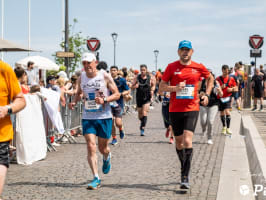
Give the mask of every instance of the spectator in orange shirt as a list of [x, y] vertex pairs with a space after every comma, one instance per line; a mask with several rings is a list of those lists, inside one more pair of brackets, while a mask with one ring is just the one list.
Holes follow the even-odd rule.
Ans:
[[12, 68], [7, 64], [1, 61], [0, 62], [0, 118], [0, 152], [1, 150], [0, 159], [0, 195], [1, 195], [3, 188], [5, 180], [7, 169], [9, 166], [9, 143], [13, 138], [13, 129], [10, 117], [10, 114], [18, 112], [24, 108], [26, 104], [24, 97], [18, 82], [15, 74]]

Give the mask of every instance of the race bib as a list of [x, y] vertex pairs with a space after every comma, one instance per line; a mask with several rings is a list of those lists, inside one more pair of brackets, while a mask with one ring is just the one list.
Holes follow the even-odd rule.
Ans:
[[222, 103], [226, 103], [229, 102], [231, 97], [229, 96], [230, 97], [225, 97], [220, 99]]
[[101, 112], [102, 110], [102, 105], [96, 103], [95, 100], [95, 93], [88, 93], [88, 99], [87, 97], [85, 103], [84, 107], [86, 112]]
[[176, 99], [194, 99], [194, 85], [187, 85], [181, 90], [182, 91], [176, 92]]

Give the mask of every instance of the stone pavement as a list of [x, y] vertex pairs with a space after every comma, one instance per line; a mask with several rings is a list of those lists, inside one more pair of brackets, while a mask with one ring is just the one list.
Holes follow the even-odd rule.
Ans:
[[180, 175], [180, 165], [176, 153], [174, 145], [168, 144], [168, 140], [164, 135], [165, 131], [162, 120], [160, 109], [161, 105], [157, 104], [155, 108], [149, 114], [145, 137], [139, 137], [139, 122], [136, 114], [125, 115], [124, 122], [127, 135], [125, 139], [115, 146], [111, 146], [112, 154], [112, 169], [108, 175], [103, 175], [101, 171], [102, 157], [98, 158], [99, 174], [102, 181], [102, 187], [95, 191], [86, 190], [86, 185], [92, 177], [89, 167], [86, 160], [86, 148], [84, 138], [79, 136], [77, 144], [65, 144], [60, 146], [57, 152], [50, 152], [45, 160], [37, 162], [30, 166], [24, 166], [13, 164], [9, 168], [6, 182], [3, 194], [4, 199], [20, 200], [41, 199], [73, 200], [78, 199], [128, 199], [158, 199], [162, 200], [166, 199], [191, 200], [215, 200], [217, 195], [222, 160], [225, 141], [225, 137], [220, 135], [221, 125], [219, 118], [216, 119], [217, 123], [214, 129], [214, 144], [210, 146], [206, 142], [206, 136], [201, 135], [201, 129], [197, 126], [193, 144], [194, 146], [194, 154], [192, 166], [191, 181], [192, 188], [187, 193], [179, 189]]
[[[250, 115], [256, 126], [266, 147], [266, 128], [265, 130], [266, 124], [266, 101], [265, 99], [263, 103], [264, 105], [264, 110], [262, 111], [258, 111], [258, 108], [257, 111], [251, 111], [251, 109], [245, 109], [243, 114], [246, 115]], [[259, 105], [258, 103], [258, 107], [259, 109]]]

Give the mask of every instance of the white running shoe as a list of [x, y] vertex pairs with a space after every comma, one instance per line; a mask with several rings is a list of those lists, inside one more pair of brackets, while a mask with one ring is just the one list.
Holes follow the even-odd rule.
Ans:
[[213, 143], [212, 139], [208, 139], [207, 143], [210, 145], [214, 144]]

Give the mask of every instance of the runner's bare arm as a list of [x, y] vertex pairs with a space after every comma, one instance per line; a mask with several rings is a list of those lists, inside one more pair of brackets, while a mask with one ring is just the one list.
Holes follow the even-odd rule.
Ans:
[[[214, 84], [214, 77], [210, 74], [208, 78], [206, 79], [207, 83], [206, 88], [206, 95], [202, 96], [201, 99], [203, 99], [202, 104], [203, 106], [207, 106], [209, 102], [209, 96], [211, 92], [212, 88], [214, 87], [213, 82]], [[207, 94], [208, 96], [206, 96]]]
[[134, 89], [138, 88], [138, 86], [137, 75], [136, 75], [133, 80], [132, 83], [131, 88]]
[[166, 82], [162, 80], [161, 81], [159, 87], [159, 91], [162, 92], [175, 92], [179, 91], [185, 87], [185, 83], [183, 82], [182, 82], [176, 86], [170, 86], [169, 87], [168, 82]]
[[156, 81], [155, 77], [153, 77], [150, 79], [151, 91], [151, 95], [153, 98], [153, 94], [155, 90], [156, 85]]
[[106, 74], [105, 73], [105, 78], [107, 85], [107, 87], [112, 93], [113, 94], [107, 97], [107, 102], [111, 102], [119, 99], [120, 98], [120, 94], [116, 85], [112, 77]]
[[[12, 101], [13, 101], [9, 106], [11, 107], [12, 111], [12, 113], [16, 113], [23, 109], [26, 105], [26, 101], [25, 100], [22, 92], [20, 92], [20, 93], [16, 95]], [[0, 106], [0, 119], [5, 117], [8, 113], [8, 108], [5, 106]]]

